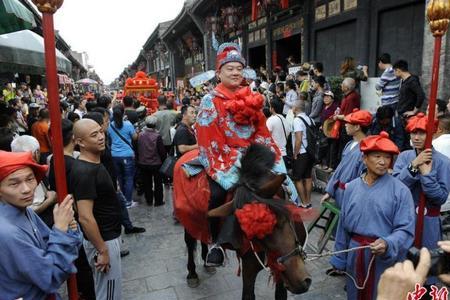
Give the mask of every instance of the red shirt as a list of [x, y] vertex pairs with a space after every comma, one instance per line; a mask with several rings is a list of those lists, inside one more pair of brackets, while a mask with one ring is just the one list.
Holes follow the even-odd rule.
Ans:
[[360, 108], [360, 96], [357, 92], [353, 91], [352, 91], [343, 98], [341, 102], [340, 109], [340, 114], [343, 115], [347, 115], [351, 113], [352, 113], [355, 108]]

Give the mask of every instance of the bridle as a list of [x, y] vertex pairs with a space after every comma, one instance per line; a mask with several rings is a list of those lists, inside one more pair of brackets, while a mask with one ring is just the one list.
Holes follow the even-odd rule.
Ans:
[[284, 262], [292, 257], [296, 256], [300, 256], [301, 257], [303, 261], [305, 261], [307, 257], [307, 255], [305, 251], [305, 248], [307, 244], [308, 237], [308, 233], [306, 227], [305, 228], [306, 238], [302, 246], [300, 242], [292, 221], [289, 221], [289, 223], [290, 227], [294, 234], [295, 240], [295, 248], [287, 254], [283, 256], [281, 256], [277, 258], [277, 262], [281, 264], [284, 264]]
[[[306, 260], [307, 256], [305, 249], [307, 245], [309, 235], [306, 227], [303, 222], [303, 224], [305, 231], [306, 236], [303, 245], [300, 242], [294, 226], [292, 221], [290, 219], [289, 221], [289, 225], [294, 235], [295, 239], [295, 248], [292, 250], [287, 254], [283, 256], [278, 257], [276, 260], [277, 263], [285, 267], [284, 263], [289, 259], [296, 256], [300, 256], [304, 262]], [[263, 263], [261, 259], [259, 257], [255, 249], [252, 241], [249, 241], [253, 253], [257, 259], [262, 268], [268, 272], [271, 273], [271, 269], [267, 265], [267, 263]]]

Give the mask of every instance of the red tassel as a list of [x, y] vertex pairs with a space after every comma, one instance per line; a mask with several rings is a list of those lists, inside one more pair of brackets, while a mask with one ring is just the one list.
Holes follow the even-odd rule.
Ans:
[[281, 2], [281, 7], [282, 9], [286, 9], [289, 8], [289, 0], [280, 0]]
[[252, 21], [256, 21], [257, 20], [258, 12], [258, 1], [256, 0], [252, 0]]

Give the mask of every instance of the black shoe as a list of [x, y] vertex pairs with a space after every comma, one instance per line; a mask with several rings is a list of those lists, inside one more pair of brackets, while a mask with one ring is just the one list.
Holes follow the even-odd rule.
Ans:
[[162, 203], [155, 203], [154, 206], [156, 207], [161, 206], [165, 204], [165, 202], [160, 202]]
[[133, 226], [133, 227], [129, 229], [125, 229], [125, 234], [127, 234], [142, 233], [146, 231], [146, 229], [145, 228], [137, 227]]
[[129, 255], [130, 253], [130, 251], [128, 250], [121, 250], [120, 252], [120, 256], [121, 258]]
[[219, 267], [224, 265], [224, 251], [221, 246], [215, 245], [214, 245], [209, 251], [206, 258], [205, 266], [210, 267]]

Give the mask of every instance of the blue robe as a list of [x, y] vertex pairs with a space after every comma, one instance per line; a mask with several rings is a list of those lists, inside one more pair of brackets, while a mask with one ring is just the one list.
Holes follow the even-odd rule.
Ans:
[[[417, 156], [415, 150], [408, 150], [401, 153], [398, 157], [394, 167], [393, 175], [402, 181], [411, 191], [414, 201], [415, 207], [418, 207], [420, 193], [424, 192], [426, 199], [426, 207], [436, 209], [440, 212], [440, 206], [446, 202], [450, 189], [450, 160], [444, 155], [432, 149], [432, 167], [431, 172], [427, 175], [421, 175], [419, 172], [416, 176], [412, 176], [407, 167]], [[422, 239], [422, 246], [431, 249], [437, 248], [437, 242], [442, 240], [442, 231], [440, 217], [424, 216], [424, 225]], [[429, 278], [427, 284], [432, 284], [437, 282], [437, 278]]]
[[49, 294], [55, 294], [64, 281], [66, 281], [70, 274], [76, 272], [73, 262], [78, 256], [78, 251], [82, 241], [80, 230], [76, 231], [69, 230], [66, 234], [54, 227], [51, 231], [47, 226], [31, 209], [21, 210], [7, 203], [0, 203], [0, 242], [1, 246], [0, 265], [0, 299], [16, 299], [21, 297], [25, 300], [45, 300]]
[[341, 161], [330, 179], [327, 184], [326, 191], [331, 197], [335, 199], [337, 207], [340, 209], [344, 192], [345, 189], [339, 188], [339, 182], [345, 184], [360, 176], [365, 168], [365, 166], [362, 160], [363, 155], [359, 147], [359, 143], [352, 148], [350, 147], [354, 142], [353, 140], [347, 143], [343, 151]]
[[[380, 277], [384, 270], [405, 258], [407, 251], [413, 243], [414, 227], [414, 207], [411, 192], [402, 182], [387, 173], [376, 181], [372, 186], [368, 186], [361, 177], [354, 180], [347, 184], [342, 203], [341, 211], [335, 245], [335, 251], [361, 246], [351, 236], [356, 234], [376, 239], [381, 237], [387, 244], [387, 250], [385, 254], [376, 257], [374, 262], [375, 270], [373, 295], [372, 299], [376, 299], [376, 288]], [[333, 256], [330, 262], [337, 269], [346, 271], [356, 277], [356, 266], [357, 252], [354, 251]], [[347, 275], [347, 299], [357, 299], [358, 291], [351, 280]], [[365, 261], [365, 272], [367, 270], [371, 255], [370, 249], [364, 249]]]

